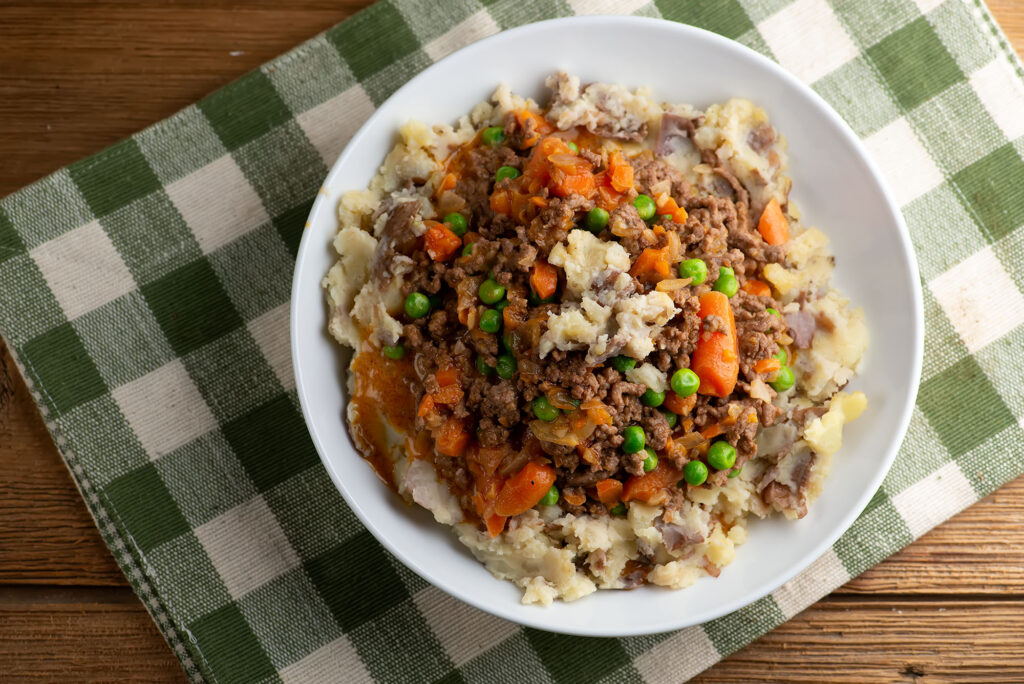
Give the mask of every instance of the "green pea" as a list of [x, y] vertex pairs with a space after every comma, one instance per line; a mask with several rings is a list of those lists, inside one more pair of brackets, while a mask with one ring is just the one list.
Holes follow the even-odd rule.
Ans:
[[788, 354], [785, 348], [780, 346], [778, 352], [773, 356], [778, 360], [782, 366], [786, 366], [788, 363]]
[[449, 225], [450, 230], [458, 236], [462, 236], [468, 231], [468, 225], [465, 218], [461, 213], [453, 212], [443, 216], [443, 222]]
[[675, 393], [683, 397], [688, 397], [694, 394], [698, 390], [700, 383], [700, 379], [694, 371], [688, 368], [682, 368], [676, 370], [670, 378], [670, 386]]
[[716, 441], [708, 448], [707, 455], [708, 464], [718, 470], [726, 470], [730, 469], [734, 466], [736, 459], [736, 449], [725, 441]]
[[503, 143], [505, 140], [505, 136], [503, 128], [499, 126], [492, 126], [484, 129], [481, 134], [481, 141], [485, 144], [491, 146], [497, 145]]
[[559, 491], [555, 485], [552, 485], [539, 502], [542, 505], [549, 506], [554, 505], [558, 502], [559, 496]]
[[478, 294], [481, 300], [486, 304], [495, 304], [504, 298], [506, 292], [505, 287], [501, 285], [496, 281], [489, 278], [481, 283], [478, 289]]
[[579, 149], [577, 145], [573, 142], [569, 141], [568, 146], [569, 148], [573, 154], [577, 154], [579, 153]]
[[400, 345], [384, 345], [382, 349], [383, 353], [386, 357], [394, 360], [398, 360], [403, 358], [405, 354], [405, 349], [403, 345], [399, 344]]
[[499, 312], [494, 309], [485, 309], [480, 318], [479, 323], [479, 327], [482, 331], [493, 334], [498, 332], [501, 328], [502, 316]]
[[687, 463], [684, 467], [684, 479], [686, 483], [692, 486], [700, 486], [707, 480], [708, 474], [708, 468], [704, 463], [698, 460], [694, 460]]
[[771, 307], [766, 307], [766, 312], [777, 317], [782, 318], [781, 314], [775, 309]]
[[653, 199], [649, 196], [644, 194], [639, 194], [633, 201], [633, 205], [637, 210], [641, 218], [646, 221], [652, 219], [656, 214], [656, 205]]
[[793, 373], [789, 366], [783, 365], [774, 380], [769, 383], [777, 392], [782, 393], [792, 388], [795, 382], [795, 378]]
[[632, 425], [623, 429], [623, 441], [621, 447], [624, 452], [629, 454], [638, 452], [645, 448], [645, 436], [643, 430], [640, 426]]
[[668, 222], [673, 220], [673, 216], [670, 214], [663, 214], [659, 216], [659, 218], [662, 222]]
[[682, 261], [678, 267], [678, 271], [680, 278], [691, 278], [691, 285], [699, 285], [704, 283], [707, 277], [707, 267], [705, 262], [700, 259], [695, 258]]
[[713, 286], [714, 290], [722, 293], [731, 298], [738, 292], [739, 288], [738, 280], [736, 279], [733, 269], [726, 267], [721, 267], [719, 271], [719, 275]]
[[670, 411], [662, 410], [662, 412], [668, 425], [670, 429], [674, 429], [678, 422], [678, 415]]
[[647, 388], [640, 398], [641, 401], [644, 405], [656, 408], [662, 405], [665, 399], [665, 391], [658, 392], [650, 388]]
[[499, 376], [504, 379], [510, 379], [514, 376], [518, 369], [518, 366], [516, 358], [510, 354], [503, 354], [498, 356], [496, 364], [496, 370]]
[[431, 306], [430, 301], [427, 296], [419, 292], [413, 292], [407, 296], [404, 304], [404, 308], [407, 315], [411, 318], [417, 319], [426, 316], [430, 311]]
[[474, 243], [468, 243], [464, 245], [460, 256], [465, 257], [472, 255]]
[[506, 179], [514, 179], [520, 175], [520, 171], [514, 167], [510, 166], [500, 166], [495, 175], [495, 182], [500, 182]]
[[627, 514], [627, 509], [624, 503], [620, 502], [608, 510], [612, 515], [619, 516], [623, 516]]
[[482, 356], [477, 356], [475, 362], [476, 368], [479, 373], [485, 376], [489, 375], [494, 372], [495, 369], [487, 364], [484, 360]]
[[613, 368], [621, 373], [623, 373], [636, 367], [637, 361], [636, 359], [630, 357], [619, 355], [610, 360]]
[[643, 470], [646, 472], [650, 472], [656, 468], [658, 464], [658, 458], [656, 452], [652, 449], [648, 447], [645, 447], [646, 457], [643, 463]]
[[501, 340], [502, 344], [506, 351], [510, 352], [510, 353], [514, 351], [513, 346], [513, 337], [511, 331], [506, 330], [503, 334]]
[[503, 299], [496, 303], [494, 307], [498, 312], [503, 312], [505, 308], [509, 305], [508, 299]]
[[739, 468], [729, 473], [727, 477], [728, 479], [732, 479], [737, 477], [741, 474], [742, 470], [742, 467]]
[[604, 209], [597, 207], [588, 211], [585, 217], [585, 222], [587, 229], [594, 233], [599, 233], [607, 226], [609, 219], [609, 213]]
[[559, 409], [551, 405], [546, 396], [541, 395], [532, 401], [532, 411], [537, 418], [545, 422], [551, 422], [557, 419], [560, 414]]

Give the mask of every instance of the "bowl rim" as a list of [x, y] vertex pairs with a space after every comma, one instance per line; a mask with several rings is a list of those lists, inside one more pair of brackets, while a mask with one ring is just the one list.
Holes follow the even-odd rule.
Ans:
[[910, 386], [882, 464], [838, 524], [796, 562], [757, 592], [744, 594], [723, 603], [695, 620], [684, 617], [663, 622], [650, 628], [605, 629], [599, 626], [575, 628], [551, 624], [550, 615], [542, 609], [526, 616], [507, 612], [498, 603], [479, 601], [460, 592], [457, 581], [433, 574], [419, 566], [403, 549], [379, 529], [373, 520], [350, 494], [327, 456], [328, 447], [321, 440], [310, 412], [310, 382], [306, 382], [298, 350], [300, 307], [296, 305], [301, 282], [312, 276], [319, 282], [325, 274], [307, 274], [305, 255], [318, 245], [312, 245], [311, 231], [304, 231], [297, 252], [290, 299], [289, 338], [296, 389], [305, 424], [319, 456], [333, 483], [359, 520], [383, 546], [406, 566], [433, 586], [459, 600], [485, 612], [521, 625], [546, 631], [579, 636], [622, 637], [658, 634], [708, 622], [738, 610], [774, 592], [821, 557], [853, 523], [874, 496], [892, 465], [907, 432], [921, 381], [924, 335], [923, 297], [917, 260], [904, 218], [883, 176], [861, 141], [842, 117], [816, 92], [774, 61], [738, 42], [699, 27], [659, 18], [604, 14], [555, 18], [522, 25], [487, 36], [450, 53], [414, 76], [380, 104], [347, 143], [322, 183], [307, 220], [307, 227], [320, 212], [334, 207], [338, 200], [323, 191], [341, 171], [361, 139], [366, 137], [384, 115], [385, 104], [445, 68], [447, 63], [492, 44], [515, 40], [541, 26], [571, 24], [576, 28], [613, 22], [619, 25], [629, 24], [640, 29], [669, 26], [683, 37], [690, 35], [709, 41], [728, 51], [737, 51], [808, 97], [853, 149], [879, 189], [886, 209], [895, 222], [910, 285], [913, 309], [911, 313], [913, 354]]

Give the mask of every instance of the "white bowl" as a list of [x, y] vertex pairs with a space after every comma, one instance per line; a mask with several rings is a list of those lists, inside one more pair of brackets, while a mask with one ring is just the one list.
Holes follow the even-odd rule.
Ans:
[[[313, 207], [297, 257], [291, 304], [291, 341], [297, 389], [310, 434], [331, 477], [354, 512], [380, 542], [411, 569], [450, 595], [498, 616], [539, 629], [579, 635], [620, 636], [655, 633], [701, 623], [741, 608], [776, 589], [814, 561], [849, 527], [877, 489], [896, 454], [910, 418], [920, 376], [923, 322], [918, 273], [907, 231], [879, 173], [850, 129], [818, 95], [766, 58], [734, 42], [703, 30], [662, 20], [628, 17], [588, 17], [546, 21], [510, 30], [468, 46], [422, 72], [388, 99], [355, 135], [333, 167]], [[869, 409], [845, 430], [845, 442], [821, 496], [802, 521], [752, 520], [749, 538], [717, 579], [705, 578], [681, 592], [646, 586], [632, 591], [599, 591], [579, 601], [543, 607], [521, 605], [519, 588], [491, 576], [455, 538], [450, 529], [435, 523], [427, 511], [406, 505], [378, 479], [354, 449], [344, 422], [346, 360], [326, 331], [327, 311], [319, 282], [336, 258], [331, 248], [337, 200], [344, 191], [365, 187], [394, 143], [399, 126], [412, 117], [428, 123], [452, 122], [491, 94], [501, 80], [518, 93], [544, 100], [543, 79], [559, 68], [583, 79], [649, 87], [657, 100], [703, 106], [735, 96], [747, 97], [766, 109], [779, 131], [788, 138], [794, 198], [807, 224], [818, 226], [829, 236], [837, 261], [834, 281], [853, 302], [864, 307], [873, 340], [862, 373], [850, 386], [869, 395]]]

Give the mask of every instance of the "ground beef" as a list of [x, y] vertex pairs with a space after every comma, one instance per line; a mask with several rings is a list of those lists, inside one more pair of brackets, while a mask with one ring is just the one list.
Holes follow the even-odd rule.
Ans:
[[556, 244], [565, 240], [569, 232], [574, 226], [578, 217], [593, 207], [595, 203], [575, 193], [565, 198], [553, 198], [549, 203], [527, 227], [526, 236], [533, 244], [542, 256], [546, 257], [551, 248]]

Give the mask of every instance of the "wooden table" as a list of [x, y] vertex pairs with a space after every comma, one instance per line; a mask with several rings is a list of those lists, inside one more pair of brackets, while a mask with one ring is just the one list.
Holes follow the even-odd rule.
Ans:
[[[367, 0], [239, 0], [126, 3], [59, 0], [0, 3], [0, 197], [155, 122], [342, 19], [365, 4]], [[699, 677], [702, 682], [771, 681], [1024, 681], [1024, 478], [1013, 482]], [[104, 546], [5, 349], [0, 356], [0, 677], [93, 680], [185, 681], [178, 664]], [[998, 0], [989, 5], [1019, 52], [1024, 48], [1024, 3]]]

